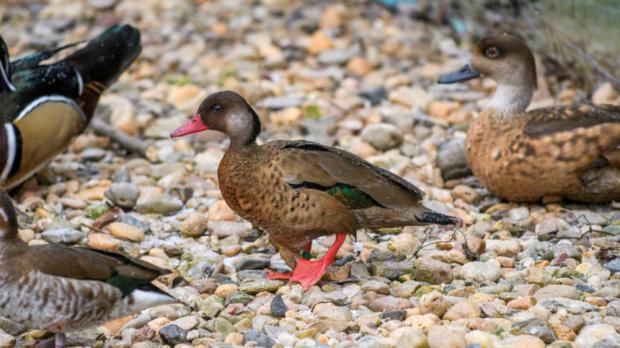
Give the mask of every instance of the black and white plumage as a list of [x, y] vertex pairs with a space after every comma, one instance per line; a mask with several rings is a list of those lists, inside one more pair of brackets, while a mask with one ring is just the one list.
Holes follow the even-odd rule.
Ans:
[[25, 180], [67, 147], [73, 138], [84, 130], [92, 118], [100, 96], [137, 57], [141, 49], [139, 31], [128, 25], [116, 25], [109, 28], [67, 57], [52, 64], [42, 64], [43, 61], [51, 57], [59, 51], [79, 44], [72, 44], [33, 54], [11, 62], [6, 44], [0, 37], [0, 130], [0, 187], [12, 188]]

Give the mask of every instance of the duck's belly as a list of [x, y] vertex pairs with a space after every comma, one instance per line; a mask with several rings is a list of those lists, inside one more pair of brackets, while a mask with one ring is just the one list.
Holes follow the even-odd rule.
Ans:
[[72, 331], [102, 323], [109, 319], [110, 312], [121, 299], [121, 295], [119, 291], [108, 285], [93, 281], [84, 281], [65, 278], [53, 277], [37, 272], [15, 281], [7, 282], [6, 275], [0, 275], [0, 315], [32, 328], [49, 330], [53, 332], [66, 331]]
[[219, 184], [223, 197], [229, 206], [241, 217], [269, 233], [272, 241], [293, 250], [301, 250], [307, 242], [319, 236], [337, 233], [353, 233], [356, 228], [355, 218], [342, 204], [324, 192], [310, 189], [293, 189], [277, 175], [269, 173], [264, 175], [254, 173], [245, 179], [243, 174], [220, 176]]

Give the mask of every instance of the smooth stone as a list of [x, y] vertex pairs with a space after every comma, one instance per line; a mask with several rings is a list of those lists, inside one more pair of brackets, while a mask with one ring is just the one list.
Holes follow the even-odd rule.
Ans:
[[[460, 277], [466, 280], [474, 281], [479, 282], [490, 281], [495, 282], [500, 278], [501, 274], [501, 266], [498, 260], [493, 259], [486, 262], [477, 261], [468, 263], [462, 266], [459, 273]], [[487, 249], [488, 247], [488, 241], [487, 242]]]
[[553, 285], [548, 285], [536, 291], [534, 297], [539, 301], [550, 298], [556, 298], [560, 297], [565, 298], [576, 300], [580, 298], [580, 293], [574, 286], [555, 284], [551, 284]]
[[409, 280], [402, 283], [397, 283], [396, 285], [392, 285], [390, 290], [390, 294], [397, 297], [408, 298], [414, 295], [416, 291], [423, 283], [418, 281], [413, 280]]
[[373, 87], [363, 90], [359, 93], [359, 96], [369, 101], [372, 105], [376, 105], [380, 103], [382, 100], [386, 100], [387, 98], [387, 92], [385, 88], [381, 86], [379, 87]]
[[582, 301], [575, 300], [564, 298], [559, 297], [557, 298], [550, 298], [539, 301], [538, 305], [545, 307], [552, 311], [556, 311], [560, 309], [566, 309], [570, 313], [576, 314], [580, 314], [586, 312], [595, 311], [599, 309], [595, 306]]
[[390, 336], [396, 343], [395, 348], [424, 348], [428, 347], [428, 343], [426, 337], [422, 331], [418, 329], [409, 327], [402, 327], [393, 331]]
[[247, 345], [250, 342], [255, 342], [257, 346], [264, 347], [272, 347], [275, 343], [271, 338], [258, 330], [251, 329], [244, 332], [243, 335], [244, 335], [243, 344]]
[[84, 233], [80, 231], [70, 227], [62, 228], [56, 228], [47, 230], [42, 233], [42, 238], [48, 242], [56, 244], [62, 243], [63, 244], [74, 244], [80, 241], [84, 237]]
[[288, 309], [282, 298], [281, 294], [277, 294], [272, 300], [270, 306], [271, 314], [276, 317], [284, 317]]
[[465, 338], [467, 346], [465, 347], [492, 348], [496, 346], [498, 341], [498, 337], [488, 332], [479, 330], [473, 330], [465, 334]]
[[217, 296], [213, 295], [200, 300], [198, 303], [198, 309], [204, 316], [212, 318], [218, 315], [224, 307], [223, 301], [224, 300]]
[[104, 196], [117, 206], [127, 209], [133, 209], [137, 202], [140, 195], [140, 191], [138, 187], [132, 183], [120, 182], [115, 182], [104, 192]]
[[523, 321], [517, 322], [513, 324], [511, 329], [511, 333], [515, 335], [520, 335], [525, 334], [535, 336], [539, 338], [548, 344], [558, 339], [547, 323], [544, 319], [540, 318], [534, 318]]
[[428, 348], [461, 348], [465, 347], [466, 343], [464, 332], [458, 331], [448, 326], [434, 326], [429, 329], [427, 337], [428, 343]]
[[200, 322], [198, 316], [194, 315], [190, 315], [188, 316], [182, 317], [173, 321], [171, 324], [174, 324], [187, 331], [191, 330], [198, 326], [199, 322]]
[[14, 337], [8, 334], [1, 330], [0, 331], [0, 348], [11, 348], [15, 346], [15, 341], [16, 341]]
[[142, 202], [138, 202], [137, 211], [142, 214], [155, 214], [168, 215], [177, 212], [183, 208], [183, 202], [178, 198], [174, 196], [165, 195], [161, 195]]
[[204, 234], [208, 227], [209, 221], [205, 215], [197, 212], [191, 212], [188, 216], [181, 224], [180, 229], [181, 234], [187, 237], [198, 237]]
[[136, 242], [140, 242], [145, 239], [145, 235], [144, 231], [139, 228], [132, 225], [120, 222], [114, 222], [108, 225], [108, 229], [111, 235], [117, 238]]
[[268, 97], [257, 102], [256, 104], [258, 107], [276, 110], [292, 107], [300, 107], [303, 101], [303, 97], [283, 96], [278, 96], [276, 97]]
[[236, 235], [237, 236], [241, 236], [250, 230], [252, 226], [246, 222], [217, 221], [209, 221], [208, 227], [212, 235], [216, 236], [220, 238], [224, 238]]
[[225, 337], [229, 334], [234, 331], [234, 328], [232, 324], [227, 320], [223, 318], [219, 317], [213, 319], [213, 327], [214, 331], [220, 334]]
[[111, 251], [117, 251], [121, 241], [109, 235], [102, 233], [92, 233], [88, 235], [88, 246], [92, 248], [97, 249]]
[[619, 299], [611, 301], [607, 305], [606, 314], [609, 316], [620, 316], [620, 301]]
[[472, 301], [467, 300], [465, 301], [458, 302], [448, 309], [442, 318], [445, 320], [455, 321], [460, 319], [464, 319], [479, 318], [481, 314], [480, 306]]
[[411, 261], [381, 261], [377, 262], [371, 262], [371, 273], [376, 276], [384, 277], [390, 279], [396, 279], [404, 274], [411, 273], [413, 265]]
[[521, 335], [517, 336], [512, 336], [504, 339], [497, 344], [496, 348], [545, 348], [545, 343], [539, 338], [535, 336], [527, 335]]
[[405, 320], [405, 319], [407, 315], [406, 311], [402, 310], [398, 311], [394, 311], [384, 312], [380, 315], [381, 319], [390, 320], [394, 320], [401, 321]]
[[208, 217], [210, 221], [235, 221], [237, 218], [237, 214], [228, 206], [224, 200], [218, 200], [213, 203], [209, 208], [208, 213]]
[[619, 273], [620, 273], [620, 258], [615, 258], [615, 259], [610, 261], [603, 264], [603, 268], [604, 267], [610, 271], [611, 271], [612, 274]]
[[256, 279], [242, 282], [239, 288], [239, 290], [249, 294], [256, 294], [263, 291], [272, 292], [278, 291], [276, 290], [285, 284], [282, 281], [265, 279]]
[[446, 299], [446, 297], [441, 293], [437, 291], [433, 291], [423, 295], [419, 300], [419, 309], [421, 314], [432, 313], [440, 317], [444, 315], [452, 305], [452, 303]]
[[166, 343], [173, 345], [181, 344], [186, 342], [187, 331], [175, 324], [168, 324], [160, 329], [158, 332], [159, 334]]
[[388, 295], [389, 296], [380, 296], [375, 299], [371, 301], [368, 307], [374, 311], [381, 312], [393, 311], [402, 310], [413, 307], [413, 304], [408, 300]]
[[495, 252], [495, 254], [499, 256], [503, 256], [512, 257], [517, 255], [521, 251], [521, 247], [518, 240], [514, 239], [507, 240], [503, 240], [488, 239], [486, 242], [486, 252]]
[[584, 327], [580, 332], [574, 342], [577, 347], [582, 348], [614, 347], [620, 346], [620, 335], [612, 325], [604, 324], [593, 324]]
[[362, 290], [366, 292], [371, 291], [375, 292], [379, 294], [386, 295], [390, 294], [390, 289], [389, 285], [383, 282], [375, 280], [369, 280], [362, 283]]
[[372, 124], [368, 125], [362, 130], [361, 135], [362, 140], [370, 144], [377, 149], [384, 151], [397, 147], [403, 142], [403, 137], [400, 129], [393, 125], [385, 123], [380, 123], [378, 124]]
[[453, 279], [453, 273], [449, 264], [427, 257], [422, 257], [415, 260], [413, 264], [413, 277], [415, 280], [427, 282], [433, 284], [451, 283]]

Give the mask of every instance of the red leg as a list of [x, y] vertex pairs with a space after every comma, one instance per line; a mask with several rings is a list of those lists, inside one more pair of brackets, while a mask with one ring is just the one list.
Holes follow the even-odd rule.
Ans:
[[346, 234], [342, 233], [337, 234], [335, 243], [320, 260], [308, 260], [301, 258], [296, 260], [297, 264], [293, 272], [288, 274], [282, 273], [278, 273], [268, 270], [267, 275], [268, 279], [289, 279], [289, 281], [295, 281], [300, 283], [305, 290], [309, 289], [312, 285], [317, 284], [325, 273], [327, 267], [335, 261], [336, 254], [346, 239]]
[[312, 240], [310, 240], [306, 245], [303, 250], [308, 253], [311, 253], [312, 249]]

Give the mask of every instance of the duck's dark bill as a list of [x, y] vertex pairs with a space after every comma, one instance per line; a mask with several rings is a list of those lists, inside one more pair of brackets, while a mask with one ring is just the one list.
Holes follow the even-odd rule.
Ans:
[[439, 78], [437, 82], [441, 84], [447, 84], [459, 82], [468, 80], [479, 77], [480, 73], [473, 68], [470, 64], [467, 64], [461, 68], [457, 71], [443, 76]]
[[203, 131], [208, 130], [208, 127], [203, 124], [200, 115], [196, 114], [194, 118], [189, 122], [173, 131], [170, 136], [173, 138], [200, 132]]

